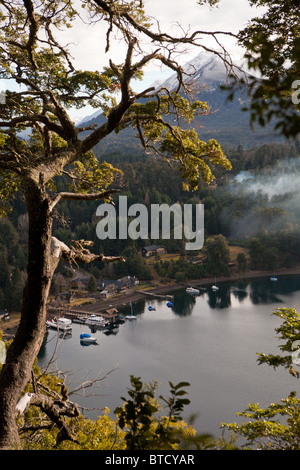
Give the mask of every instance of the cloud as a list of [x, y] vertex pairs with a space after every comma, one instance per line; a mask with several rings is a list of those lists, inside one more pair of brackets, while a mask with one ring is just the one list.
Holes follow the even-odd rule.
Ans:
[[[245, 26], [249, 19], [257, 14], [257, 10], [249, 6], [249, 0], [221, 0], [220, 5], [214, 8], [207, 6], [199, 6], [196, 0], [145, 0], [145, 7], [146, 13], [153, 17], [153, 27], [158, 30], [158, 23], [161, 30], [174, 35], [183, 35], [190, 27], [190, 31], [198, 30], [205, 31], [227, 31], [236, 33]], [[104, 21], [91, 26], [78, 21], [75, 26], [64, 34], [66, 42], [73, 43], [72, 49], [76, 62], [81, 63], [83, 68], [96, 69], [108, 63], [109, 56], [117, 63], [121, 63], [124, 59], [125, 46], [123, 42], [111, 36], [111, 50], [109, 54], [104, 53], [106, 42], [105, 38], [107, 25]], [[222, 43], [231, 50], [236, 51], [236, 41], [222, 35]], [[199, 49], [189, 50], [189, 57], [183, 55], [182, 59], [183, 63], [199, 53]], [[216, 45], [213, 39], [203, 35], [203, 44]], [[149, 39], [148, 46], [152, 43]]]
[[[248, 20], [257, 14], [257, 10], [250, 7], [249, 0], [221, 0], [220, 5], [214, 8], [207, 6], [199, 6], [197, 0], [145, 0], [145, 7], [146, 13], [153, 17], [153, 27], [158, 28], [158, 23], [161, 30], [179, 36], [189, 29], [191, 32], [196, 30], [211, 31], [227, 31], [236, 33], [245, 26]], [[93, 25], [85, 24], [78, 20], [72, 28], [62, 33], [63, 44], [68, 44], [76, 66], [82, 69], [93, 70], [100, 70], [109, 64], [109, 59], [118, 64], [123, 62], [126, 52], [126, 44], [115, 36], [111, 34], [110, 49], [109, 53], [105, 53], [107, 24], [102, 21]], [[165, 81], [171, 74], [165, 67], [160, 68], [157, 63], [152, 63], [146, 68], [143, 82], [137, 82], [133, 85], [138, 93], [158, 80]], [[242, 54], [236, 43], [235, 39], [221, 35], [220, 40], [231, 53], [233, 58], [240, 59]], [[180, 49], [181, 53], [177, 55], [177, 59], [182, 66], [199, 54], [199, 47]], [[212, 48], [219, 47], [210, 36], [202, 35], [201, 43]], [[154, 47], [150, 40], [143, 43], [148, 48]], [[76, 0], [79, 8], [81, 3]], [[83, 115], [82, 111], [77, 114]]]
[[300, 157], [283, 159], [271, 167], [266, 167], [259, 172], [243, 171], [231, 180], [224, 190], [231, 193], [237, 201], [242, 201], [243, 212], [239, 211], [237, 218], [230, 207], [225, 207], [222, 212], [221, 217], [221, 221], [229, 227], [231, 237], [236, 238], [248, 238], [257, 234], [258, 231], [265, 230], [275, 233], [287, 227], [287, 224], [293, 224], [294, 228], [300, 229], [300, 195], [298, 190], [300, 183]]

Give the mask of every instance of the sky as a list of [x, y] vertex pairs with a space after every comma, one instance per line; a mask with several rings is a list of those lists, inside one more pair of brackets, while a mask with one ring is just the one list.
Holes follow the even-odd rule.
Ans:
[[[196, 0], [145, 0], [146, 13], [152, 17], [159, 22], [161, 30], [168, 32], [175, 36], [181, 36], [182, 30], [192, 32], [196, 30], [207, 31], [229, 31], [235, 33], [247, 25], [247, 22], [261, 11], [250, 7], [248, 0], [221, 0], [218, 7], [200, 6]], [[109, 57], [116, 64], [124, 62], [125, 43], [111, 36], [111, 47], [109, 53], [105, 53], [106, 37], [106, 24], [100, 23], [92, 25], [77, 21], [73, 27], [61, 33], [62, 44], [68, 44], [76, 66], [84, 70], [100, 70], [109, 63]], [[149, 66], [145, 71], [143, 82], [135, 82], [134, 91], [139, 92], [156, 82], [166, 80], [171, 74], [170, 70], [161, 68], [157, 63]], [[220, 39], [234, 59], [240, 59], [242, 55], [234, 40], [222, 35]], [[176, 56], [182, 66], [200, 53], [200, 48], [186, 49]], [[95, 112], [93, 108], [88, 107], [80, 110], [70, 111], [73, 118], [77, 123], [82, 118]], [[217, 45], [203, 36], [203, 43], [215, 48]], [[80, 8], [82, 0], [74, 0]], [[152, 47], [145, 43], [146, 47]]]
[[[236, 33], [245, 26], [250, 19], [260, 13], [262, 9], [250, 7], [248, 0], [221, 0], [219, 7], [199, 6], [197, 0], [145, 0], [145, 8], [147, 13], [159, 22], [161, 30], [169, 32], [175, 35], [180, 35], [183, 29], [192, 31], [196, 30], [207, 31], [228, 31]], [[108, 58], [112, 59], [115, 64], [122, 63], [125, 51], [123, 42], [112, 37], [109, 55], [104, 53], [105, 43], [105, 29], [98, 24], [91, 26], [86, 26], [79, 24], [68, 32], [67, 40], [74, 45], [70, 47], [73, 52], [76, 64], [83, 68], [93, 70], [108, 64]], [[135, 91], [139, 92], [151, 85], [158, 80], [164, 80], [171, 75], [170, 70], [162, 69], [157, 64], [153, 64], [146, 69], [143, 82], [135, 84]], [[237, 46], [234, 40], [222, 35], [222, 42], [235, 59], [241, 59], [243, 53]], [[183, 51], [177, 58], [182, 65], [200, 53], [199, 47]], [[92, 114], [94, 110], [83, 109], [74, 114], [76, 120], [85, 115]], [[203, 37], [204, 44], [215, 47], [215, 43]]]

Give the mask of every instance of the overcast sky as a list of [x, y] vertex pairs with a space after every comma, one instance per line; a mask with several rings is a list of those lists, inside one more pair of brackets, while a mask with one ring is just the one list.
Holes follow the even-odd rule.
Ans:
[[[214, 8], [199, 5], [196, 0], [145, 0], [146, 13], [158, 20], [162, 31], [170, 32], [175, 35], [180, 35], [180, 26], [186, 31], [189, 27], [191, 32], [196, 30], [213, 31], [227, 31], [236, 33], [245, 26], [250, 19], [262, 11], [250, 7], [248, 0], [221, 0], [220, 5]], [[101, 69], [102, 65], [107, 65], [109, 57], [116, 63], [121, 63], [124, 58], [124, 44], [112, 38], [110, 54], [104, 54], [105, 42], [105, 29], [101, 29], [101, 24], [85, 27], [81, 24], [69, 30], [67, 39], [74, 44], [72, 51], [77, 64], [81, 67], [87, 69]], [[146, 86], [150, 86], [154, 81], [169, 77], [170, 71], [160, 70], [157, 65], [151, 65], [147, 70], [142, 84], [137, 84], [135, 88], [139, 91]], [[224, 36], [220, 36], [221, 41], [235, 58], [241, 57], [242, 53], [237, 47], [234, 40]], [[190, 60], [200, 52], [199, 47], [183, 52], [179, 58], [182, 64]], [[216, 48], [216, 44], [203, 37], [204, 43]], [[77, 117], [88, 113], [83, 110], [77, 112]]]
[[[219, 7], [199, 6], [197, 0], [145, 0], [146, 13], [153, 17], [159, 22], [161, 31], [169, 32], [176, 36], [181, 36], [182, 30], [192, 32], [196, 30], [209, 31], [227, 31], [236, 33], [245, 26], [250, 19], [262, 11], [255, 8], [250, 8], [248, 0], [221, 0]], [[111, 48], [108, 54], [104, 53], [106, 41], [105, 39], [107, 23], [100, 22], [92, 26], [78, 21], [72, 29], [62, 32], [62, 44], [69, 44], [76, 66], [88, 70], [101, 70], [103, 66], [108, 65], [109, 57], [117, 64], [123, 62], [126, 49], [124, 42], [116, 40], [111, 36]], [[135, 84], [135, 90], [139, 92], [151, 85], [156, 81], [168, 78], [171, 74], [169, 70], [159, 68], [157, 64], [152, 64], [147, 68], [143, 82]], [[238, 49], [234, 40], [224, 36], [219, 36], [220, 40], [226, 47], [234, 58], [239, 58], [243, 54]], [[201, 48], [194, 48], [178, 55], [177, 59], [182, 65], [200, 53]], [[82, 117], [94, 112], [92, 107], [72, 112], [72, 116], [76, 121]], [[217, 45], [203, 36], [204, 43], [215, 48]], [[80, 8], [81, 0], [74, 0]]]
[[[210, 8], [209, 6], [199, 6], [196, 0], [145, 0], [145, 7], [147, 13], [158, 21], [162, 31], [167, 31], [174, 35], [181, 35], [180, 25], [186, 32], [189, 28], [191, 32], [196, 30], [211, 31], [227, 31], [236, 33], [246, 25], [250, 18], [256, 15], [259, 10], [249, 7], [249, 0], [221, 0], [219, 7]], [[75, 44], [74, 52], [77, 60], [85, 64], [85, 66], [92, 68], [104, 62], [107, 62], [107, 57], [103, 52], [105, 45], [105, 39], [106, 25], [97, 24], [94, 26], [84, 26], [78, 23], [78, 27], [70, 29], [68, 35], [69, 40]], [[115, 42], [112, 46], [110, 55], [114, 58], [115, 62], [122, 61], [123, 57], [122, 52], [122, 43]], [[222, 42], [227, 44], [231, 49], [235, 48], [233, 40], [229, 41], [225, 36], [222, 36]], [[199, 52], [195, 49], [194, 53], [195, 55]], [[184, 55], [181, 59], [186, 62]], [[80, 0], [77, 0], [80, 6]]]

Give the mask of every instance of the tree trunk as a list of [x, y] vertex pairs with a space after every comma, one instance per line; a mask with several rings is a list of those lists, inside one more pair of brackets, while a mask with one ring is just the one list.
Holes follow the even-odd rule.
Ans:
[[52, 217], [49, 208], [49, 201], [42, 185], [28, 179], [24, 184], [24, 193], [26, 198], [29, 220], [28, 255], [28, 264], [27, 268], [28, 278], [24, 289], [20, 323], [14, 339], [7, 352], [6, 363], [3, 367], [0, 376], [0, 449], [20, 448], [15, 416], [16, 416], [16, 405], [30, 377], [31, 370], [44, 338], [46, 315], [46, 305], [50, 286], [55, 266], [52, 265], [51, 248]]

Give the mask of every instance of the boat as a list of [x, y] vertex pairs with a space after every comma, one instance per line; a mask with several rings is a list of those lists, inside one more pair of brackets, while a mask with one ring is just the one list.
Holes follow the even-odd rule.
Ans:
[[97, 342], [97, 338], [91, 336], [90, 334], [86, 333], [81, 333], [80, 336], [80, 342], [82, 343], [89, 344], [93, 344]]
[[277, 278], [275, 274], [275, 270], [274, 272], [274, 275], [269, 279], [272, 281], [277, 281]]
[[92, 314], [85, 322], [86, 325], [88, 325], [100, 327], [105, 327], [107, 326], [107, 322], [103, 317]]
[[156, 308], [150, 305], [148, 308], [149, 311], [155, 311], [156, 309]]
[[187, 293], [197, 295], [195, 294], [199, 294], [201, 292], [197, 289], [192, 287], [188, 287], [186, 290]]
[[171, 302], [169, 301], [165, 304], [169, 307], [172, 307], [174, 304]]
[[214, 291], [218, 291], [219, 289], [218, 285], [217, 287], [216, 279], [215, 278], [215, 283], [212, 287], [213, 292]]
[[131, 320], [136, 320], [137, 318], [135, 314], [134, 315], [134, 310], [132, 304], [132, 302], [130, 303], [131, 307], [131, 313], [128, 315], [126, 315], [126, 319]]
[[50, 327], [51, 328], [58, 329], [59, 331], [68, 332], [72, 331], [72, 321], [69, 319], [63, 317], [58, 319], [54, 318], [46, 321], [46, 326]]

